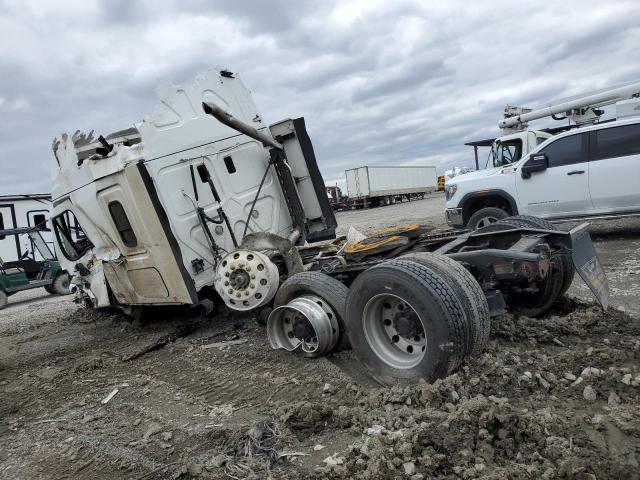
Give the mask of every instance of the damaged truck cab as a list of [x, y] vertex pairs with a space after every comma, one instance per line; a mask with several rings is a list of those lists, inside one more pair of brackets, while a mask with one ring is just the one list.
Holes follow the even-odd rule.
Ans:
[[149, 305], [201, 305], [208, 313], [217, 301], [236, 311], [259, 311], [260, 318], [267, 318], [267, 335], [272, 348], [303, 352], [305, 356], [316, 357], [351, 346], [366, 371], [379, 383], [431, 381], [453, 373], [468, 356], [480, 354], [488, 342], [491, 318], [509, 311], [517, 315], [537, 316], [548, 312], [570, 286], [577, 271], [605, 309], [608, 301], [608, 285], [585, 223], [565, 233], [541, 219], [528, 216], [511, 216], [477, 231], [445, 230], [418, 225], [398, 226], [365, 236], [355, 234], [318, 245], [312, 244], [335, 238], [336, 223], [302, 118], [266, 125], [241, 80], [225, 69], [200, 75], [190, 86], [159, 85], [159, 101], [153, 113], [132, 128], [103, 137], [79, 133], [54, 140], [53, 149], [59, 169], [53, 191], [54, 215], [52, 221], [61, 262], [89, 307], [118, 307], [131, 314]]
[[[246, 236], [262, 243], [267, 256], [255, 265], [271, 273], [261, 280], [270, 285], [259, 285], [251, 299], [241, 298], [240, 303], [249, 302], [252, 308], [269, 301], [277, 288], [279, 269], [301, 270], [301, 262], [278, 263], [277, 250], [292, 249], [293, 244], [334, 238], [336, 223], [302, 118], [266, 125], [248, 90], [237, 76], [221, 69], [200, 75], [188, 87], [161, 83], [157, 89], [158, 101], [155, 110], [132, 128], [103, 137], [77, 132], [54, 140], [53, 151], [59, 170], [53, 185], [53, 225], [58, 249], [64, 268], [73, 273], [75, 284], [90, 305], [96, 307], [119, 306], [129, 311], [133, 306], [196, 304], [207, 298], [215, 283], [216, 269], [225, 253], [233, 251]], [[252, 127], [259, 134], [283, 146], [281, 158], [274, 158], [262, 143], [215, 120], [203, 110], [202, 103], [210, 103]]]

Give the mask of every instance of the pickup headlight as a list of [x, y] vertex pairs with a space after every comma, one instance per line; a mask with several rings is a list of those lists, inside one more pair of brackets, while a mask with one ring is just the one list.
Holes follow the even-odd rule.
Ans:
[[455, 184], [451, 184], [453, 185], [447, 185], [445, 189], [445, 191], [446, 201], [448, 201], [453, 197], [457, 190], [457, 185]]

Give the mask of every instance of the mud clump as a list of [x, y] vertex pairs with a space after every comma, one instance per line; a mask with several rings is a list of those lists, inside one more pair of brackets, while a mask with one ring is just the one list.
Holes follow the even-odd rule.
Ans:
[[618, 311], [604, 313], [593, 305], [574, 303], [568, 312], [539, 319], [505, 315], [494, 322], [494, 334], [488, 349], [480, 356], [469, 361], [454, 375], [434, 383], [390, 388], [368, 388], [354, 385], [336, 396], [314, 402], [309, 401], [281, 404], [278, 412], [282, 425], [298, 438], [341, 431], [353, 437], [348, 446], [314, 467], [308, 475], [312, 478], [411, 478], [415, 480], [430, 478], [637, 478], [640, 458], [640, 389], [631, 383], [640, 372], [640, 328], [638, 321]]
[[[543, 319], [505, 315], [493, 320], [491, 340], [481, 355], [468, 359], [455, 374], [437, 382], [387, 388], [373, 387], [350, 350], [312, 361], [294, 353], [271, 351], [262, 331], [247, 323], [246, 328], [235, 327], [241, 318], [217, 317], [215, 322], [203, 322], [196, 331], [159, 349], [149, 350], [148, 346], [177, 331], [184, 319], [165, 319], [137, 327], [123, 317], [84, 310], [72, 303], [62, 305], [52, 301], [43, 304], [40, 316], [16, 317], [0, 334], [0, 417], [0, 465], [5, 478], [279, 478], [427, 479], [432, 478], [489, 479], [562, 478], [567, 479], [638, 478], [640, 454], [640, 327], [638, 320], [612, 308], [606, 314], [592, 304], [564, 301]], [[221, 348], [203, 348], [231, 336], [242, 338], [243, 344], [230, 343]], [[104, 405], [103, 401], [116, 387], [119, 393]], [[124, 362], [133, 352], [146, 353]]]

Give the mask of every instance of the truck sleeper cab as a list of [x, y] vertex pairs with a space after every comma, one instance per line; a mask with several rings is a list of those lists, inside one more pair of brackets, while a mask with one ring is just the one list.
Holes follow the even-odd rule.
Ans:
[[[292, 236], [293, 244], [334, 238], [336, 222], [327, 198], [303, 119], [286, 120], [270, 126], [265, 124], [249, 92], [236, 75], [223, 69], [200, 74], [190, 86], [159, 84], [157, 91], [159, 101], [154, 111], [133, 128], [95, 139], [91, 134], [63, 135], [54, 141], [53, 151], [59, 168], [53, 187], [53, 225], [62, 263], [74, 276], [80, 290], [94, 307], [117, 306], [130, 310], [130, 306], [196, 304], [213, 288], [219, 256], [237, 247], [246, 235], [269, 232], [286, 238]], [[262, 143], [215, 120], [202, 109], [203, 102], [213, 102], [270, 139], [277, 138], [285, 148], [280, 158], [273, 158]]]

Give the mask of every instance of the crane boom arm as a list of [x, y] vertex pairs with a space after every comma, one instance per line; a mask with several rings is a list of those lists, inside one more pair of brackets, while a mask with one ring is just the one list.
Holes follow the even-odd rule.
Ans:
[[526, 113], [501, 120], [498, 124], [500, 128], [510, 128], [525, 124], [530, 121], [570, 111], [576, 108], [601, 106], [607, 104], [615, 103], [617, 101], [631, 98], [632, 96], [640, 94], [640, 82], [634, 82], [626, 85], [616, 87], [595, 93], [587, 94], [583, 96], [575, 97], [569, 100], [552, 105]]

